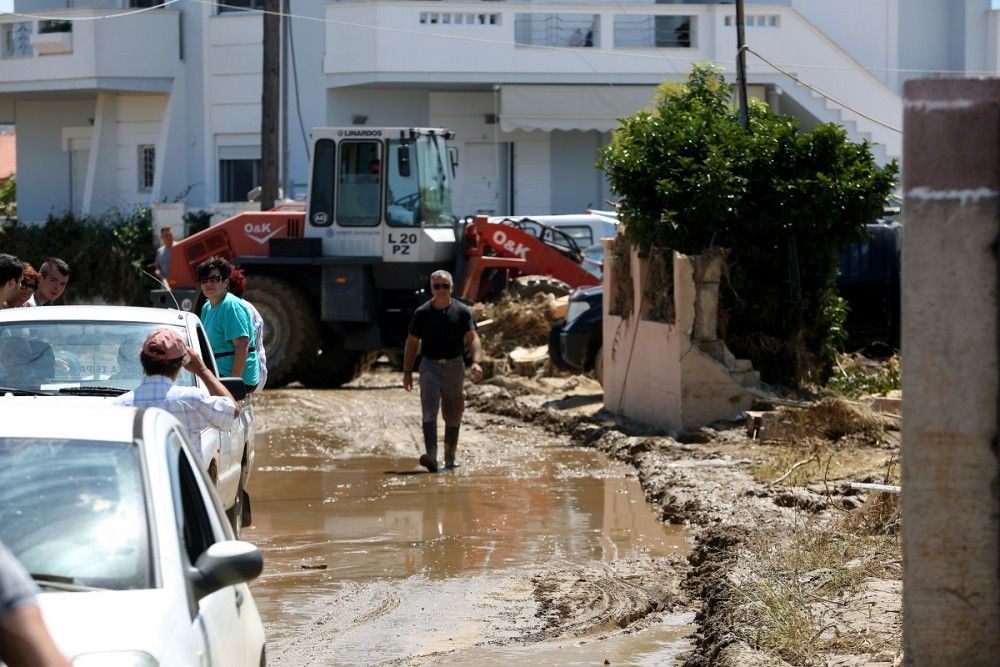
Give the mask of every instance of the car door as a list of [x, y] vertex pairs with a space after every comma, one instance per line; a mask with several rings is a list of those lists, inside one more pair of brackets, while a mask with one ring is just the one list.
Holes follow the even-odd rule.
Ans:
[[[193, 567], [200, 555], [213, 543], [232, 538], [225, 520], [211, 496], [210, 482], [199, 468], [176, 428], [172, 428], [168, 437], [174, 504], [177, 521], [177, 533], [181, 541], [182, 562]], [[191, 586], [187, 591], [192, 629], [204, 638], [208, 656], [207, 664], [216, 667], [227, 665], [243, 665], [245, 661], [245, 636], [241, 616], [247, 597], [246, 586], [229, 586], [197, 600]]]
[[[212, 450], [217, 464], [216, 489], [224, 508], [229, 509], [235, 501], [241, 470], [242, 451], [244, 426], [241, 419], [233, 419], [229, 428], [221, 429], [208, 428], [202, 431], [202, 453]], [[203, 328], [199, 322], [195, 320], [193, 337], [196, 342], [193, 346], [200, 354], [211, 372], [218, 377], [216, 363]]]

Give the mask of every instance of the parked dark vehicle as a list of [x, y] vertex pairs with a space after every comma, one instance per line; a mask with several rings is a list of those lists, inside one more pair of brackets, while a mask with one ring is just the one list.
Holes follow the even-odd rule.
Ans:
[[579, 373], [594, 372], [596, 379], [601, 380], [601, 363], [603, 300], [603, 288], [599, 286], [579, 290], [570, 295], [566, 319], [555, 323], [550, 331], [549, 342], [549, 353], [552, 364], [561, 369]]
[[847, 300], [849, 309], [846, 327], [849, 334], [848, 347], [854, 349], [880, 342], [898, 350], [900, 343], [900, 283], [902, 227], [896, 219], [898, 212], [867, 226], [870, 238], [867, 242], [850, 245], [842, 249], [839, 255], [839, 267], [838, 288], [841, 296]]

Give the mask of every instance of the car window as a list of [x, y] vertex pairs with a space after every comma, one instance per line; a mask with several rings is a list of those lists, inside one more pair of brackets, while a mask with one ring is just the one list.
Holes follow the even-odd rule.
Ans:
[[175, 506], [177, 510], [178, 532], [183, 542], [182, 546], [191, 564], [195, 564], [199, 556], [210, 546], [224, 536], [217, 535], [209, 513], [217, 509], [210, 505], [212, 497], [206, 491], [204, 481], [200, 486], [198, 480], [204, 474], [193, 463], [183, 445], [181, 435], [173, 428], [168, 437], [169, 451], [174, 452], [177, 476], [175, 492]]
[[[143, 380], [143, 371], [139, 362], [140, 347], [148, 333], [162, 325], [151, 323], [116, 321], [32, 321], [0, 324], [0, 386], [20, 389], [49, 390], [80, 387], [113, 387], [127, 391], [135, 388]], [[192, 374], [182, 370], [176, 383], [183, 386], [194, 386], [196, 381]], [[182, 325], [167, 327], [175, 330], [187, 340], [187, 332]]]
[[213, 354], [210, 353], [211, 348], [208, 342], [206, 334], [200, 323], [196, 328], [198, 341], [197, 349], [208, 369], [212, 374], [218, 377], [218, 373]]
[[[574, 239], [580, 248], [592, 245], [594, 242], [592, 229], [588, 226], [559, 226], [556, 228]], [[554, 240], [558, 241], [558, 238]]]
[[150, 547], [144, 488], [138, 449], [131, 443], [35, 438], [0, 438], [0, 538], [29, 571], [55, 588], [77, 585], [121, 590], [151, 587]]

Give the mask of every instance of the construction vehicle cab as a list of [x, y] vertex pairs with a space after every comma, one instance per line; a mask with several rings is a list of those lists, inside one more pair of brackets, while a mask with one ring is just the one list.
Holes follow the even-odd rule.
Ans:
[[452, 261], [455, 251], [455, 219], [452, 213], [451, 170], [455, 166], [446, 143], [451, 134], [443, 130], [406, 128], [350, 129], [319, 128], [313, 132], [313, 154], [305, 237], [321, 239], [323, 257], [374, 257], [390, 264]]

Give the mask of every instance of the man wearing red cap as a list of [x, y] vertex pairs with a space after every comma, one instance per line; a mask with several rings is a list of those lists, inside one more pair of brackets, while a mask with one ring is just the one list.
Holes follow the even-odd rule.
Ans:
[[[229, 391], [209, 370], [198, 354], [186, 344], [180, 335], [171, 329], [159, 328], [148, 335], [143, 344], [139, 358], [145, 374], [143, 382], [135, 389], [117, 398], [115, 402], [120, 405], [140, 407], [159, 407], [173, 414], [187, 430], [190, 441], [195, 445], [200, 444], [200, 431], [210, 426], [221, 429], [230, 428], [233, 419], [239, 415], [239, 407]], [[199, 387], [182, 387], [174, 384], [182, 368], [200, 378], [208, 388], [207, 392]]]

